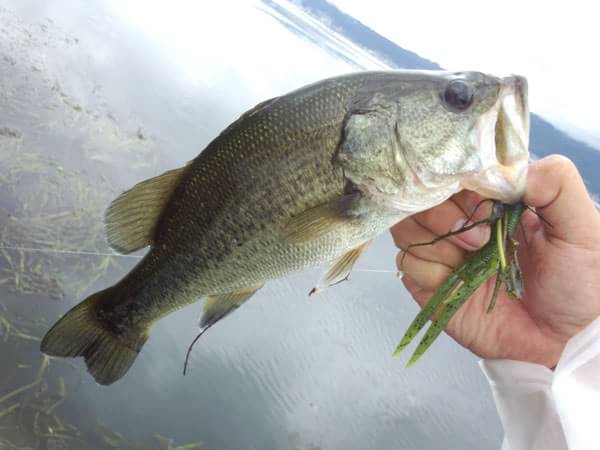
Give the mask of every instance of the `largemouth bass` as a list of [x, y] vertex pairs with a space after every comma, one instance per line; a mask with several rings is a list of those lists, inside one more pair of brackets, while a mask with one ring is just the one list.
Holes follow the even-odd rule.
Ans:
[[201, 328], [207, 329], [249, 299], [267, 280], [332, 260], [332, 266], [314, 288], [316, 292], [345, 279], [370, 240], [405, 217], [435, 206], [464, 188], [510, 203], [522, 197], [527, 169], [529, 124], [526, 80], [518, 76], [500, 78], [476, 72], [440, 72], [392, 71], [356, 73], [324, 80], [257, 105], [224, 130], [196, 158], [183, 167], [144, 181], [119, 196], [108, 208], [106, 218], [108, 241], [115, 250], [125, 254], [150, 246], [144, 258], [118, 283], [87, 298], [64, 315], [45, 336], [40, 347], [48, 356], [83, 357], [90, 373], [99, 384], [110, 384], [125, 375], [148, 338], [152, 324], [165, 315], [205, 297]]

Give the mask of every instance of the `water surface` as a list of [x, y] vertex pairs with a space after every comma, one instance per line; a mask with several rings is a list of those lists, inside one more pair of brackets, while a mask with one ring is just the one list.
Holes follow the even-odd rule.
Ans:
[[81, 360], [45, 360], [39, 352], [39, 339], [53, 321], [91, 292], [114, 283], [135, 264], [136, 258], [112, 256], [104, 237], [102, 213], [113, 198], [132, 184], [187, 162], [236, 117], [257, 102], [327, 76], [365, 68], [385, 67], [385, 63], [367, 54], [286, 2], [215, 2], [205, 7], [182, 2], [52, 2], [0, 0], [0, 234], [0, 449], [164, 449], [201, 442], [204, 449], [224, 450], [319, 449], [368, 450], [499, 448], [501, 430], [488, 389], [474, 357], [443, 336], [416, 367], [405, 370], [406, 357], [391, 358], [392, 351], [417, 309], [394, 274], [395, 250], [388, 234], [378, 239], [360, 261], [350, 280], [310, 299], [307, 294], [324, 270], [320, 267], [268, 283], [253, 299], [205, 335], [192, 354], [188, 376], [181, 375], [186, 350], [197, 331], [200, 302], [161, 320], [128, 376], [110, 387], [98, 386], [87, 373]]

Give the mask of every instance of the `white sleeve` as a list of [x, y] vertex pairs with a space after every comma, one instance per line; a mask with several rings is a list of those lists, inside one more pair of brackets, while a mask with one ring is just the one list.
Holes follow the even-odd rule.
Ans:
[[481, 360], [480, 364], [490, 384], [505, 434], [502, 450], [600, 450], [600, 316], [578, 334], [569, 340], [554, 371], [540, 365], [512, 360]]

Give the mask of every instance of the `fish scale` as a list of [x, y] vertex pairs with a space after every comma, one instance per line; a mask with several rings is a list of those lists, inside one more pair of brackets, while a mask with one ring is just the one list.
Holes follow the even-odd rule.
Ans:
[[[91, 374], [101, 384], [111, 384], [126, 373], [149, 336], [151, 325], [165, 315], [202, 298], [206, 299], [200, 326], [205, 331], [248, 300], [267, 281], [295, 271], [333, 261], [331, 267], [310, 293], [317, 292], [346, 279], [369, 241], [401, 219], [440, 203], [463, 188], [461, 183], [492, 170], [490, 177], [469, 182], [475, 190], [480, 186], [505, 197], [519, 191], [522, 160], [517, 150], [509, 154], [514, 167], [503, 166], [500, 177], [492, 172], [500, 167], [497, 160], [507, 149], [495, 149], [494, 131], [506, 132], [505, 143], [523, 136], [523, 129], [504, 131], [504, 127], [527, 127], [523, 117], [507, 117], [497, 122], [498, 115], [522, 114], [526, 107], [515, 113], [502, 110], [504, 96], [525, 96], [524, 79], [517, 77], [502, 79], [475, 72], [454, 73], [440, 72], [393, 71], [356, 73], [324, 80], [264, 102], [245, 113], [216, 137], [196, 158], [183, 167], [142, 182], [120, 195], [108, 208], [106, 218], [108, 241], [114, 249], [126, 254], [150, 246], [144, 258], [118, 283], [87, 298], [61, 318], [42, 340], [41, 350], [52, 356], [83, 357]], [[459, 82], [465, 98], [445, 94]], [[461, 100], [456, 105], [448, 103], [446, 97]], [[506, 105], [526, 105], [521, 99]]]
[[[278, 99], [257, 117], [250, 117], [241, 129], [233, 125], [216, 139], [189, 167], [190, 183], [183, 180], [179, 191], [174, 192], [175, 203], [165, 210], [155, 233], [156, 250], [161, 255], [149, 261], [152, 267], [135, 273], [149, 292], [160, 302], [165, 300], [163, 279], [181, 278], [181, 274], [174, 274], [180, 265], [167, 263], [172, 258], [176, 260], [183, 251], [197, 256], [190, 261], [193, 270], [185, 274], [192, 285], [188, 289], [191, 302], [201, 293], [223, 293], [314, 264], [316, 254], [330, 248], [317, 263], [331, 259], [339, 253], [335, 245], [319, 242], [296, 246], [276, 245], [275, 230], [285, 218], [332, 199], [341, 194], [345, 185], [341, 170], [333, 165], [333, 155], [341, 135], [342, 119], [346, 111], [345, 104], [327, 103], [306, 93], [300, 101], [282, 101]], [[357, 81], [350, 83], [337, 83], [327, 91], [349, 98], [359, 85]], [[199, 236], [198, 240], [182, 241], [179, 233], [164, 233], [164, 228], [179, 226], [182, 234]], [[256, 253], [273, 252], [284, 258], [281, 262], [274, 258], [274, 265]], [[201, 209], [191, 209], [187, 206], [195, 195], [205, 206]], [[148, 286], [146, 270], [161, 274], [152, 285]], [[198, 193], [196, 186], [214, 186], [212, 192]], [[290, 129], [294, 131], [294, 140], [281, 139]], [[264, 166], [270, 166], [273, 176], [264, 177]], [[290, 102], [293, 108], [290, 114], [283, 114]], [[243, 206], [227, 209], [228, 202]], [[235, 261], [241, 258], [245, 262], [241, 265]]]

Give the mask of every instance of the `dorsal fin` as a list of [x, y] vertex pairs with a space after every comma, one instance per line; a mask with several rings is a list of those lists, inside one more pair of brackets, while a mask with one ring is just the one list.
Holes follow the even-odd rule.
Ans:
[[168, 171], [156, 177], [151, 178], [140, 183], [120, 195], [111, 203], [106, 212], [105, 219], [108, 242], [113, 249], [121, 253], [128, 254], [151, 244], [155, 227], [161, 213], [179, 181], [186, 167]]
[[280, 97], [275, 97], [262, 101], [257, 104], [252, 108], [248, 110], [241, 115], [236, 122], [239, 121], [247, 119], [247, 118], [261, 110], [269, 105], [279, 98]]

